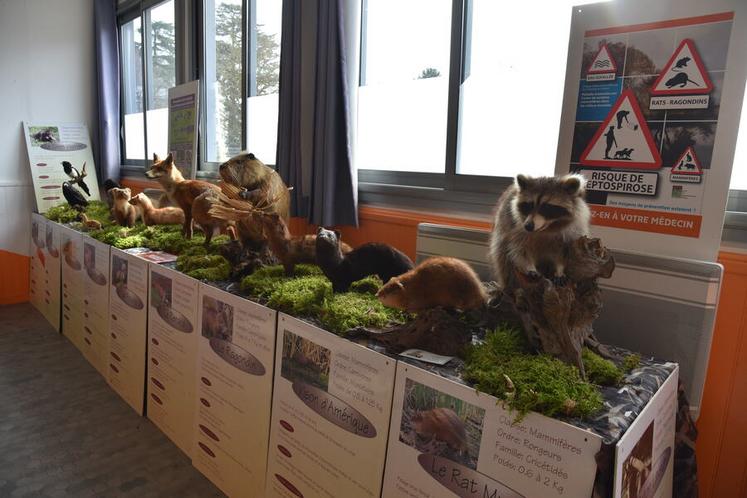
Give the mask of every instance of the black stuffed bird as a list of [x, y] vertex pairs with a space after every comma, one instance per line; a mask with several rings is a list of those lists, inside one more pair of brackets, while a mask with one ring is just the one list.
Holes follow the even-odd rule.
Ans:
[[87, 206], [88, 202], [82, 194], [72, 185], [68, 182], [62, 182], [62, 188], [63, 196], [71, 207], [76, 209], [81, 210]]
[[79, 172], [71, 163], [67, 161], [63, 161], [62, 163], [64, 171], [71, 179], [71, 183], [77, 185], [90, 197], [90, 192], [89, 188], [83, 179], [87, 176], [86, 167], [85, 161], [82, 168], [82, 172]]
[[120, 184], [119, 183], [112, 179], [106, 179], [103, 186], [105, 192], [109, 192], [112, 188], [121, 188]]

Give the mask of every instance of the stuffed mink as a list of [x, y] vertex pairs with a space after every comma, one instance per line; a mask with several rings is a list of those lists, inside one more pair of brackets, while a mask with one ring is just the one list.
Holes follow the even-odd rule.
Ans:
[[366, 243], [344, 255], [340, 247], [340, 233], [320, 227], [317, 232], [316, 243], [316, 262], [333, 285], [334, 292], [344, 292], [348, 290], [351, 283], [370, 275], [378, 275], [384, 283], [391, 278], [403, 274], [413, 268], [413, 263], [405, 254], [391, 246], [381, 243]]

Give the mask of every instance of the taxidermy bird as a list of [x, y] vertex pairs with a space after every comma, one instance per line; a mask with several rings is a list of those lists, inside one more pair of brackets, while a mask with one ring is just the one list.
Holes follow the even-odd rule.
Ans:
[[103, 186], [104, 187], [104, 191], [108, 193], [112, 188], [121, 188], [120, 184], [114, 180], [112, 179], [106, 179]]
[[90, 192], [89, 188], [83, 179], [87, 176], [86, 167], [86, 162], [83, 163], [82, 172], [78, 172], [78, 171], [71, 163], [67, 161], [63, 161], [62, 164], [65, 172], [71, 179], [71, 183], [77, 185], [90, 197]]
[[88, 202], [85, 198], [71, 183], [67, 181], [62, 183], [62, 189], [63, 195], [66, 200], [71, 207], [76, 209], [81, 210], [87, 206]]

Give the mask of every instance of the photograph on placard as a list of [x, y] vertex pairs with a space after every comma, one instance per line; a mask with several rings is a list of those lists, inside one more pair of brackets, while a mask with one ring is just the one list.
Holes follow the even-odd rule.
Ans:
[[311, 341], [286, 330], [284, 332], [281, 371], [282, 377], [292, 382], [300, 381], [326, 391], [328, 391], [330, 362], [331, 355], [330, 350]]
[[208, 339], [215, 338], [231, 342], [233, 334], [233, 328], [234, 310], [232, 306], [210, 296], [203, 296], [202, 335]]

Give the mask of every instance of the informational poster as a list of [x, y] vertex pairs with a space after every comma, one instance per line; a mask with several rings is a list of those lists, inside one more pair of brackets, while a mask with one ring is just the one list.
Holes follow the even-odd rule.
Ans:
[[109, 341], [107, 380], [110, 385], [138, 414], [142, 415], [144, 406], [146, 358], [148, 282], [148, 262], [126, 252], [112, 247], [110, 250]]
[[505, 410], [495, 398], [403, 362], [398, 362], [388, 447], [383, 497], [408, 497], [437, 498], [452, 496], [466, 498], [591, 497], [597, 467], [595, 456], [601, 447], [601, 437], [554, 419], [530, 412], [519, 422], [516, 414]]
[[672, 496], [673, 488], [673, 478], [676, 412], [678, 408], [677, 396], [678, 378], [677, 368], [664, 383], [618, 443], [615, 450], [614, 498], [644, 497], [651, 498], [663, 498]]
[[30, 271], [29, 292], [30, 302], [41, 314], [46, 315], [47, 304], [48, 298], [45, 302], [45, 292], [47, 287], [45, 271], [46, 264], [45, 243], [45, 239], [44, 235], [46, 230], [44, 218], [36, 214], [32, 214], [31, 225], [30, 258]]
[[60, 332], [61, 320], [61, 244], [60, 240], [61, 236], [61, 230], [58, 224], [51, 221], [45, 220], [44, 248], [46, 277], [47, 287], [45, 292], [48, 300], [45, 316], [47, 320], [54, 328], [58, 332]]
[[353, 497], [378, 497], [381, 493], [396, 363], [393, 359], [282, 313], [279, 317], [275, 367], [272, 418], [266, 492], [267, 497], [305, 497], [328, 496]]
[[62, 281], [62, 333], [82, 352], [84, 348], [83, 333], [83, 256], [82, 235], [78, 232], [60, 225], [61, 235], [61, 249], [62, 267], [61, 271]]
[[263, 496], [266, 470], [275, 341], [276, 311], [204, 284], [200, 284], [199, 325], [200, 330], [196, 379], [193, 465], [231, 498]]
[[[65, 202], [63, 194], [63, 183], [67, 182], [69, 188], [74, 189], [87, 200], [99, 200], [99, 189], [88, 127], [85, 123], [32, 123], [24, 122], [23, 127], [30, 165], [30, 169], [36, 198], [37, 212], [44, 213], [50, 208]], [[65, 171], [64, 163], [68, 163], [69, 173]]]
[[[734, 0], [664, 2], [654, 3], [635, 0], [623, 3], [611, 2], [574, 9], [556, 173], [576, 172], [586, 177], [587, 200], [591, 208], [594, 234], [603, 238], [609, 247], [713, 261], [719, 246], [745, 81], [747, 53], [746, 23], [747, 4]], [[742, 9], [741, 19], [734, 13]], [[609, 25], [611, 19], [619, 24]]]
[[199, 80], [196, 80], [168, 89], [169, 112], [168, 143], [168, 152], [172, 152], [175, 165], [179, 168], [185, 178], [195, 178], [197, 167], [197, 154], [199, 111]]
[[181, 450], [191, 457], [193, 446], [195, 399], [195, 372], [199, 330], [198, 325], [198, 296], [199, 282], [176, 271], [150, 263], [150, 286], [148, 316], [148, 350], [146, 395], [147, 415]]
[[83, 256], [83, 342], [85, 346], [83, 352], [87, 360], [106, 378], [109, 362], [109, 294], [108, 285], [110, 257], [110, 246], [100, 242], [87, 236], [82, 236]]

